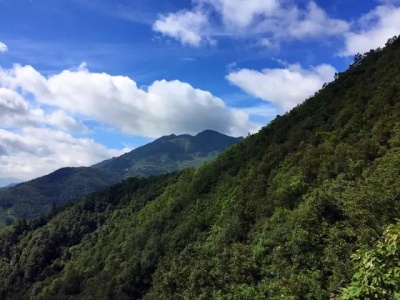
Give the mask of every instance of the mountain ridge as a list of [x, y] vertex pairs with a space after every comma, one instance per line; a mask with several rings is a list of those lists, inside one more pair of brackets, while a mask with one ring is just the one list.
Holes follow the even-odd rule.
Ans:
[[[169, 172], [185, 168], [186, 166], [179, 167], [178, 163], [192, 161], [191, 166], [198, 166], [216, 156], [216, 154], [233, 144], [243, 139], [242, 137], [234, 138], [212, 130], [205, 130], [193, 136], [188, 134], [177, 135], [173, 134], [161, 137], [150, 143], [124, 154], [117, 158], [112, 158], [94, 165], [91, 167], [114, 170], [119, 170], [124, 178], [131, 176], [143, 176], [161, 174], [166, 172], [157, 171], [157, 165], [164, 164]], [[131, 166], [127, 171], [125, 166]], [[164, 152], [160, 155], [160, 149]]]
[[[143, 177], [171, 172], [182, 169], [196, 167], [215, 158], [218, 153], [242, 139], [243, 138], [235, 138], [210, 130], [206, 130], [194, 136], [188, 135], [171, 135], [162, 137], [118, 157], [109, 159], [89, 167], [67, 167], [59, 169], [47, 175], [4, 189], [0, 190], [0, 225], [9, 225], [17, 219], [37, 217], [42, 213], [48, 212], [55, 208], [63, 205], [68, 202], [107, 187], [131, 176], [139, 176]], [[199, 142], [197, 136], [201, 137], [201, 143]]]

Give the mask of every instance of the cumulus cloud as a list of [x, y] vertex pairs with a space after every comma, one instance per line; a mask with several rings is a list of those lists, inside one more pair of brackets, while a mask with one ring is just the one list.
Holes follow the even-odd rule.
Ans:
[[198, 46], [219, 36], [254, 38], [258, 40], [260, 44], [276, 47], [279, 42], [292, 39], [315, 38], [314, 37], [340, 35], [349, 30], [349, 24], [342, 20], [331, 18], [315, 2], [311, 1], [304, 7], [297, 6], [291, 1], [267, 0], [198, 0], [194, 2], [192, 11], [184, 10], [161, 16], [154, 24], [153, 30], [177, 40], [184, 44]]
[[40, 123], [44, 123], [45, 119], [45, 114], [43, 110], [31, 108], [28, 102], [19, 94], [15, 91], [6, 88], [0, 87], [0, 125], [5, 126], [17, 127], [22, 126], [36, 125]]
[[344, 49], [339, 55], [345, 56], [356, 55], [354, 54], [368, 52], [369, 50], [384, 46], [388, 39], [400, 33], [400, 8], [389, 4], [378, 6], [374, 9], [359, 19], [354, 26], [356, 28], [345, 35], [345, 45]]
[[3, 118], [10, 114], [25, 114], [28, 110], [28, 105], [27, 103], [18, 93], [8, 89], [4, 88], [0, 88], [0, 116]]
[[86, 138], [76, 138], [65, 132], [48, 128], [44, 128], [24, 127], [21, 132], [16, 132], [0, 129], [0, 177], [15, 177], [20, 179], [27, 180], [49, 173], [59, 168], [69, 166], [88, 166], [110, 157], [120, 155], [129, 149], [118, 150], [108, 149], [104, 146]]
[[53, 125], [59, 129], [65, 131], [69, 132], [73, 132], [88, 133], [89, 131], [85, 126], [72, 117], [66, 114], [64, 111], [60, 110], [56, 110], [46, 116], [45, 121], [47, 123]]
[[184, 44], [186, 44], [194, 46], [198, 46], [205, 41], [211, 41], [208, 36], [207, 32], [208, 16], [199, 10], [195, 11], [187, 11], [183, 10], [176, 13], [171, 13], [167, 15], [161, 15], [159, 20], [156, 21], [153, 26], [153, 30], [157, 31], [161, 33], [166, 36], [171, 36], [179, 40]]
[[24, 99], [24, 97], [15, 91], [7, 88], [0, 87], [0, 126], [10, 127], [33, 126], [49, 126], [66, 131], [77, 132], [84, 132], [88, 131], [86, 127], [82, 124], [81, 124], [72, 117], [59, 110], [47, 113], [39, 107], [33, 107], [29, 102]]
[[3, 53], [8, 51], [8, 49], [7, 45], [1, 42], [0, 43], [0, 53]]
[[203, 0], [199, 3], [206, 3], [213, 7], [215, 11], [219, 13], [225, 25], [234, 27], [243, 28], [247, 27], [252, 23], [256, 17], [263, 17], [273, 15], [276, 10], [279, 9], [279, 2], [276, 0], [209, 0]]
[[[220, 99], [205, 91], [197, 89], [186, 83], [178, 81], [155, 81], [145, 90], [138, 87], [135, 81], [126, 76], [114, 76], [104, 73], [92, 73], [83, 66], [74, 71], [67, 70], [49, 77], [44, 76], [30, 66], [15, 65], [13, 69], [0, 71], [3, 86], [14, 91], [19, 91], [34, 98], [36, 102], [60, 109], [71, 114], [76, 114], [104, 122], [128, 133], [152, 137], [174, 133], [197, 133], [207, 128], [233, 135], [244, 135], [258, 126], [249, 121], [248, 114], [241, 110], [230, 108]], [[77, 124], [59, 113], [49, 117], [49, 121], [63, 119], [63, 121], [55, 123], [73, 127]]]
[[278, 31], [278, 35], [287, 34], [294, 38], [301, 39], [310, 36], [323, 36], [321, 35], [330, 36], [339, 35], [345, 32], [349, 29], [349, 24], [342, 20], [330, 18], [323, 9], [318, 6], [315, 2], [309, 2], [305, 10], [300, 9], [296, 7], [291, 8], [291, 12], [289, 13], [287, 18], [283, 17], [282, 20], [287, 24], [278, 24], [282, 29]]
[[336, 69], [330, 65], [323, 64], [305, 69], [298, 64], [287, 65], [287, 68], [265, 69], [261, 71], [246, 69], [242, 69], [228, 74], [226, 78], [232, 83], [251, 95], [275, 104], [287, 111], [303, 101], [308, 97], [321, 88], [324, 83], [333, 80]]

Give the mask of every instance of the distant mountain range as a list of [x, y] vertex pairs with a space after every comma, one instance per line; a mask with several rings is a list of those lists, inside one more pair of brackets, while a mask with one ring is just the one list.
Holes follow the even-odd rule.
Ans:
[[112, 158], [89, 167], [69, 168], [62, 168], [50, 174], [18, 185], [14, 187], [0, 189], [0, 226], [8, 225], [21, 218], [33, 218], [73, 200], [103, 189], [132, 176], [141, 177], [161, 174], [198, 166], [213, 159], [221, 152], [242, 139], [228, 136], [211, 130], [206, 130], [194, 136], [186, 134], [164, 136], [150, 143], [136, 149], [119, 157]]
[[19, 179], [15, 178], [0, 178], [0, 188], [4, 187], [8, 187], [15, 186], [15, 185], [20, 183], [23, 182]]
[[9, 188], [14, 187], [21, 183], [22, 182], [18, 182], [16, 183], [11, 183], [6, 186], [5, 187], [5, 188]]

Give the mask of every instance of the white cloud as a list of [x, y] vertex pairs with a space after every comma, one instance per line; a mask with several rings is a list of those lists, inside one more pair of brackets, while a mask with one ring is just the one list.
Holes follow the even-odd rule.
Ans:
[[[94, 119], [116, 127], [127, 133], [155, 137], [162, 135], [174, 133], [197, 133], [207, 128], [233, 135], [243, 135], [258, 126], [249, 121], [248, 114], [240, 110], [230, 108], [220, 99], [205, 91], [197, 89], [186, 83], [178, 81], [155, 81], [145, 90], [138, 88], [136, 82], [128, 77], [120, 76], [112, 76], [105, 73], [92, 73], [83, 67], [73, 71], [67, 70], [47, 78], [30, 66], [15, 65], [11, 70], [0, 70], [1, 84], [7, 88], [16, 91], [22, 90], [22, 95], [29, 95], [34, 98], [36, 102], [60, 109], [71, 114], [76, 114]], [[74, 122], [57, 113], [57, 115], [50, 116], [50, 121], [63, 119], [62, 124], [68, 123], [67, 127], [75, 126]]]
[[268, 16], [273, 15], [276, 10], [280, 8], [279, 1], [275, 0], [202, 0], [198, 2], [206, 3], [210, 5], [219, 13], [223, 20], [224, 24], [231, 27], [244, 28], [252, 24], [257, 17], [264, 17]]
[[1, 42], [0, 43], [0, 53], [3, 53], [8, 51], [8, 49], [7, 45]]
[[60, 131], [47, 128], [41, 128], [25, 127], [19, 133], [0, 129], [0, 177], [14, 177], [27, 180], [49, 173], [61, 167], [88, 166], [113, 156], [118, 156], [130, 149], [117, 150], [108, 149], [102, 145], [97, 143], [90, 139], [84, 138], [74, 138], [70, 134]]
[[36, 125], [40, 123], [44, 122], [45, 117], [45, 113], [40, 109], [36, 109], [30, 108], [29, 104], [21, 95], [14, 91], [6, 88], [0, 87], [0, 125], [5, 126], [17, 127], [21, 126]]
[[88, 131], [86, 127], [78, 122], [72, 117], [60, 110], [58, 110], [48, 113], [39, 107], [33, 108], [31, 104], [23, 98], [23, 96], [13, 90], [2, 87], [0, 87], [0, 126], [10, 127], [33, 126], [44, 126], [49, 125], [60, 130], [75, 132], [86, 132]]
[[269, 118], [274, 117], [279, 114], [279, 110], [269, 105], [259, 105], [257, 106], [245, 108], [243, 110], [250, 115], [258, 117], [267, 117]]
[[161, 15], [159, 20], [156, 21], [153, 26], [153, 30], [161, 33], [166, 36], [169, 36], [181, 41], [183, 45], [186, 44], [194, 46], [198, 46], [206, 40], [210, 41], [207, 36], [206, 29], [208, 22], [207, 16], [203, 12], [199, 10], [195, 11], [187, 11], [183, 10], [176, 13], [171, 13], [167, 15]]
[[235, 38], [252, 38], [257, 40], [260, 45], [277, 47], [281, 41], [339, 35], [349, 30], [349, 24], [342, 20], [330, 18], [323, 9], [318, 6], [315, 2], [311, 1], [304, 7], [297, 6], [291, 1], [267, 0], [195, 0], [191, 11], [183, 10], [162, 17], [154, 23], [153, 30], [175, 39], [184, 44], [199, 46], [206, 42], [224, 35]]
[[329, 36], [338, 35], [346, 32], [349, 28], [349, 24], [342, 20], [330, 18], [323, 9], [322, 9], [314, 2], [309, 2], [305, 10], [301, 10], [296, 7], [292, 8], [293, 15], [288, 18], [281, 18], [288, 24], [281, 24], [283, 30], [280, 31], [280, 34], [292, 36], [294, 38], [301, 39], [310, 36], [323, 36], [321, 35]]
[[303, 101], [308, 97], [321, 88], [324, 83], [332, 80], [336, 71], [335, 68], [329, 65], [323, 64], [305, 69], [298, 64], [293, 64], [286, 68], [266, 69], [259, 71], [247, 69], [242, 69], [228, 74], [226, 78], [232, 83], [251, 95], [276, 104], [284, 110], [287, 111]]
[[350, 56], [355, 54], [368, 52], [369, 50], [384, 46], [388, 39], [396, 35], [400, 35], [400, 7], [396, 7], [388, 4], [389, 5], [384, 5], [378, 6], [358, 20], [355, 25], [357, 28], [345, 35], [345, 45], [344, 50], [339, 54], [343, 56]]
[[88, 133], [89, 131], [84, 125], [78, 122], [72, 117], [66, 114], [64, 111], [60, 110], [56, 110], [48, 115], [45, 119], [46, 123], [53, 125], [57, 128], [64, 131], [69, 132], [73, 132]]
[[3, 119], [7, 115], [16, 113], [19, 114], [24, 114], [28, 109], [28, 104], [18, 93], [8, 89], [4, 88], [0, 88], [0, 115]]

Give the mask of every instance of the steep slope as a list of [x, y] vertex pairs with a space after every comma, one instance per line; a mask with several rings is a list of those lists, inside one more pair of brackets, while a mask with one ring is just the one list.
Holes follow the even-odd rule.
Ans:
[[113, 158], [100, 163], [94, 166], [95, 168], [106, 169], [117, 171], [122, 174], [124, 178], [131, 176], [146, 176], [166, 173], [190, 167], [196, 167], [207, 161], [211, 160], [217, 156], [217, 154], [244, 138], [235, 138], [210, 130], [206, 130], [194, 136], [188, 135], [181, 135], [177, 136], [173, 134], [169, 136], [165, 136], [158, 139], [153, 142], [138, 148], [117, 158]]
[[38, 217], [40, 214], [49, 212], [52, 208], [60, 206], [68, 202], [105, 188], [130, 176], [146, 176], [167, 173], [188, 168], [200, 166], [204, 162], [212, 160], [222, 151], [242, 139], [231, 137], [211, 130], [207, 130], [195, 136], [187, 135], [173, 135], [161, 137], [153, 142], [136, 149], [119, 157], [104, 161], [90, 168], [66, 168], [58, 170], [50, 174], [18, 185], [7, 189], [0, 189], [0, 227], [11, 224], [17, 219]]
[[385, 49], [371, 52], [363, 58], [358, 58], [348, 71], [337, 75], [337, 79], [304, 103], [218, 156], [216, 160], [197, 169], [144, 179], [131, 178], [101, 193], [93, 194], [53, 214], [31, 222], [21, 221], [0, 233], [0, 297], [6, 299], [325, 299], [335, 297], [349, 282], [353, 274], [351, 255], [358, 249], [372, 245], [378, 240], [387, 224], [394, 223], [400, 214], [400, 39], [392, 39]]

